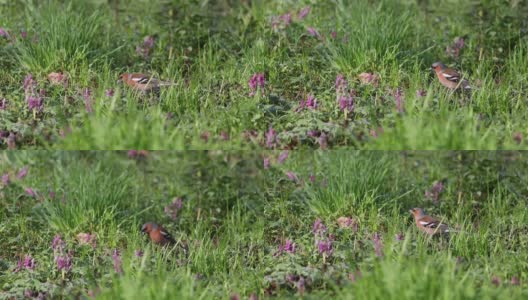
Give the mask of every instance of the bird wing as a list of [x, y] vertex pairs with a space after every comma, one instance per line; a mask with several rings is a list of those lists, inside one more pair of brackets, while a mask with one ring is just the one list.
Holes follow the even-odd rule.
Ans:
[[446, 79], [453, 82], [458, 83], [461, 77], [461, 75], [456, 71], [452, 69], [448, 68], [447, 68], [442, 71], [442, 74], [445, 78]]
[[147, 84], [152, 81], [152, 77], [150, 75], [135, 73], [137, 74], [132, 74], [131, 79], [133, 81], [137, 83], [138, 84]]
[[436, 229], [442, 226], [448, 226], [437, 219], [430, 216], [424, 216], [424, 217], [418, 220], [419, 224], [425, 228]]
[[171, 242], [175, 242], [174, 238], [164, 229], [162, 228], [160, 228], [160, 232], [163, 236], [165, 238]]

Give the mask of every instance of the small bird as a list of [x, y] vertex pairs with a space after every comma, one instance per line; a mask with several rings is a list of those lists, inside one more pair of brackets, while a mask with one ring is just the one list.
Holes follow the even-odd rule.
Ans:
[[414, 216], [415, 222], [418, 228], [429, 235], [442, 234], [453, 232], [448, 225], [433, 217], [426, 214], [423, 209], [419, 208], [414, 208], [409, 211]]
[[125, 73], [120, 75], [118, 82], [122, 82], [133, 89], [141, 91], [145, 93], [154, 92], [159, 92], [160, 86], [170, 86], [175, 84], [170, 82], [161, 81], [147, 74], [137, 73]]
[[162, 226], [152, 222], [148, 222], [144, 224], [143, 225], [141, 229], [142, 232], [148, 234], [151, 240], [156, 244], [162, 245], [162, 246], [166, 245], [173, 244], [176, 242], [173, 238]]
[[465, 90], [471, 89], [469, 83], [466, 79], [462, 79], [462, 77], [456, 70], [446, 67], [443, 63], [439, 62], [434, 62], [431, 67], [435, 72], [441, 84], [446, 87], [453, 90], [457, 89], [461, 87]]

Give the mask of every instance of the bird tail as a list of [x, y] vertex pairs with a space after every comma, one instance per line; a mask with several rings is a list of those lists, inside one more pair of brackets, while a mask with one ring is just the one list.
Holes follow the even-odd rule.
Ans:
[[165, 81], [160, 81], [158, 84], [158, 86], [173, 86], [177, 84], [178, 83]]

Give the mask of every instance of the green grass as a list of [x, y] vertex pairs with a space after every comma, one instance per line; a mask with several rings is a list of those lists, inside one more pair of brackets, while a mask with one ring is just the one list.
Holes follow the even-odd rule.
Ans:
[[[322, 3], [311, 1], [204, 1], [172, 0], [122, 1], [83, 0], [69, 1], [48, 0], [44, 1], [0, 1], [0, 26], [10, 33], [10, 38], [0, 37], [0, 100], [6, 98], [7, 108], [0, 111], [0, 148], [7, 148], [7, 136], [12, 133], [16, 148], [93, 149], [252, 149], [265, 147], [265, 132], [272, 126], [278, 133], [279, 141], [275, 148], [313, 149], [319, 147], [318, 138], [307, 133], [314, 130], [326, 133], [329, 148], [383, 149], [525, 149], [525, 143], [521, 136], [526, 136], [528, 46], [525, 17], [528, 12], [528, 5], [523, 1], [405, 1], [381, 0], [329, 1]], [[162, 90], [159, 97], [141, 95], [116, 84], [119, 74], [126, 71], [150, 73], [176, 84]], [[434, 61], [441, 61], [462, 71], [476, 89], [469, 97], [447, 91], [432, 76], [429, 67]], [[335, 77], [342, 73], [356, 92], [354, 113], [343, 114], [336, 102]], [[24, 77], [31, 73], [36, 81], [35, 92], [45, 90], [43, 111], [29, 112], [23, 85]], [[265, 95], [249, 96], [248, 81], [253, 74], [263, 72], [266, 78]], [[318, 109], [298, 111], [299, 102], [309, 95], [316, 96], [319, 105]], [[68, 85], [51, 85], [46, 76], [51, 72], [61, 72], [68, 77]], [[154, 36], [154, 44], [147, 57], [135, 52], [146, 36]], [[464, 37], [465, 44], [457, 57], [445, 52], [456, 37]], [[272, 25], [273, 17], [292, 12], [292, 22], [288, 27], [281, 23], [275, 30]], [[379, 76], [379, 86], [361, 83], [358, 74], [369, 72]], [[405, 113], [397, 113], [394, 95], [396, 88], [402, 89]], [[92, 113], [86, 112], [83, 94], [87, 87], [91, 92]], [[299, 20], [298, 13], [305, 6], [312, 7], [305, 19]], [[308, 35], [308, 27], [314, 27], [321, 37]], [[370, 133], [381, 127], [384, 131], [375, 138]], [[111, 98], [104, 94], [109, 88], [116, 92]], [[416, 96], [417, 91], [427, 91], [425, 98]], [[247, 138], [247, 130], [257, 133], [253, 138]], [[223, 132], [229, 135], [229, 141], [220, 138]], [[21, 30], [27, 31], [27, 38], [21, 38]], [[207, 141], [200, 137], [205, 134], [211, 135]]]
[[[0, 153], [0, 174], [9, 174], [11, 183], [0, 186], [0, 297], [11, 298], [40, 294], [50, 298], [78, 298], [94, 293], [99, 299], [227, 299], [235, 294], [246, 300], [252, 293], [262, 298], [359, 299], [523, 299], [527, 297], [528, 260], [527, 203], [528, 158], [525, 152], [460, 152], [292, 151], [282, 165], [277, 160], [280, 152], [152, 151], [145, 158], [129, 159], [126, 152], [21, 151]], [[444, 219], [460, 231], [447, 238], [429, 238], [415, 228], [407, 209], [418, 206]], [[140, 225], [147, 221], [161, 222], [178, 242], [175, 247], [164, 248], [153, 245], [140, 232]], [[324, 256], [319, 253], [311, 226], [318, 218], [328, 227], [322, 238], [333, 236], [332, 253]], [[65, 241], [62, 256], [69, 252], [73, 262], [71, 270], [59, 271], [55, 259], [62, 251], [50, 248], [57, 233]], [[183, 205], [174, 220], [163, 211], [175, 197], [183, 197]], [[424, 195], [436, 181], [443, 181], [444, 187], [436, 203]], [[35, 259], [36, 268], [14, 271], [27, 254]], [[278, 246], [289, 239], [296, 244], [296, 252], [277, 254]], [[95, 245], [82, 245], [77, 237], [80, 232], [95, 235]], [[338, 217], [351, 217], [357, 227], [339, 228]], [[117, 248], [122, 272], [115, 272], [112, 254]], [[28, 166], [28, 175], [20, 179], [15, 176], [24, 166]], [[271, 158], [271, 167], [265, 170], [261, 162], [267, 157]], [[380, 253], [376, 254], [375, 233], [380, 235]], [[298, 181], [288, 180], [286, 172], [295, 172]], [[36, 191], [35, 198], [26, 194], [26, 187]], [[512, 277], [520, 278], [520, 286], [510, 283]], [[301, 276], [305, 283], [304, 292], [298, 286]], [[137, 249], [145, 253], [141, 258], [135, 255]]]

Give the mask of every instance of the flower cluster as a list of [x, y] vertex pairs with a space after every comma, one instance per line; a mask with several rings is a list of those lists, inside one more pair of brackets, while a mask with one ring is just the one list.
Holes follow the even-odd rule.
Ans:
[[249, 88], [250, 88], [250, 92], [249, 96], [254, 96], [259, 88], [263, 96], [265, 93], [265, 75], [262, 73], [254, 73], [248, 82]]

